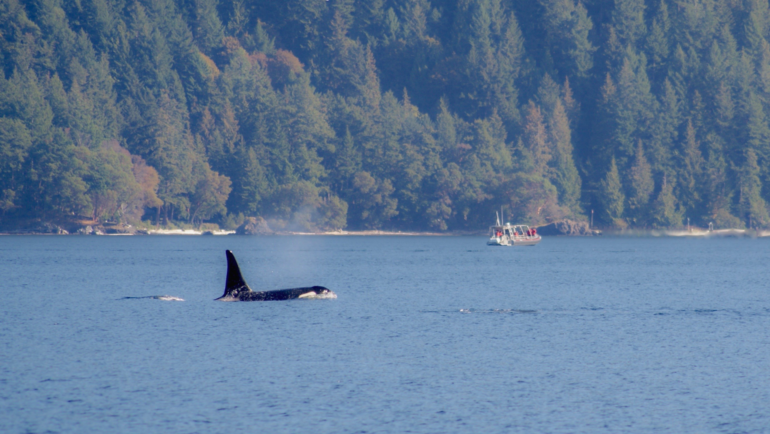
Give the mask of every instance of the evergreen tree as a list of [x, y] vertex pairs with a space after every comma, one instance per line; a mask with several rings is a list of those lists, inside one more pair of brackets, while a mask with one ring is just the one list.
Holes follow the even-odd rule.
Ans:
[[385, 17], [384, 8], [385, 0], [370, 0], [372, 1], [361, 2], [355, 7], [353, 25], [353, 34], [367, 44], [373, 43], [380, 39], [382, 34], [384, 17]]
[[645, 156], [641, 140], [639, 140], [636, 150], [634, 161], [629, 173], [629, 180], [628, 213], [634, 220], [637, 224], [644, 225], [647, 220], [648, 206], [652, 194], [654, 189], [654, 182], [652, 176], [652, 169]]
[[589, 32], [593, 29], [593, 24], [582, 3], [571, 0], [539, 0], [545, 10], [546, 27], [552, 48], [550, 52], [563, 75], [571, 75], [583, 78], [588, 76], [588, 72], [593, 66], [593, 53], [595, 49], [588, 38]]
[[349, 188], [354, 175], [361, 171], [362, 163], [362, 159], [360, 154], [356, 148], [353, 138], [348, 127], [346, 128], [345, 135], [342, 139], [341, 143], [336, 154], [335, 168], [334, 172], [336, 176], [337, 191], [342, 192]]
[[740, 185], [740, 198], [739, 203], [740, 215], [746, 225], [750, 228], [756, 228], [765, 226], [770, 222], [770, 218], [768, 212], [767, 204], [762, 197], [762, 185], [759, 178], [760, 169], [757, 163], [757, 156], [753, 149], [750, 148], [745, 151], [745, 162], [741, 170]]
[[557, 189], [560, 204], [568, 208], [575, 214], [581, 213], [579, 204], [581, 185], [581, 181], [573, 159], [573, 149], [570, 123], [560, 99], [558, 99], [548, 122], [551, 147], [554, 153], [553, 164], [553, 173], [551, 181]]
[[[543, 177], [548, 175], [547, 169], [548, 164], [552, 157], [552, 151], [545, 128], [544, 121], [540, 108], [531, 101], [530, 102], [524, 128], [524, 144], [532, 156], [534, 165], [534, 175]], [[564, 141], [565, 137], [558, 137]], [[564, 131], [559, 131], [558, 133], [564, 133]]]
[[17, 119], [11, 119], [3, 117], [0, 121], [0, 216], [20, 206], [20, 201], [22, 197], [22, 189], [24, 185], [24, 163], [28, 156], [32, 143], [32, 138], [25, 124]]
[[676, 206], [678, 202], [673, 192], [674, 190], [673, 185], [668, 181], [665, 173], [663, 176], [661, 189], [656, 199], [653, 204], [653, 214], [652, 219], [654, 227], [663, 228], [672, 228], [681, 227], [682, 223], [682, 209]]
[[644, 12], [645, 6], [643, 2], [632, 0], [615, 0], [611, 23], [618, 34], [620, 41], [625, 45], [634, 45], [646, 32], [646, 27], [644, 19]]
[[681, 153], [682, 157], [682, 162], [680, 166], [678, 187], [680, 202], [685, 211], [692, 217], [700, 216], [702, 211], [699, 208], [702, 202], [703, 171], [705, 163], [700, 150], [700, 145], [696, 137], [696, 133], [691, 121], [688, 121]]
[[748, 94], [748, 100], [745, 104], [745, 118], [746, 146], [754, 151], [758, 157], [760, 161], [765, 162], [770, 161], [770, 128], [767, 123], [762, 105], [757, 96], [753, 92]]
[[681, 115], [681, 102], [669, 80], [665, 78], [664, 83], [664, 91], [658, 106], [657, 115], [654, 119], [651, 126], [651, 140], [649, 150], [650, 161], [653, 172], [657, 173], [668, 172], [674, 168], [673, 152], [678, 135], [678, 131]]
[[191, 0], [191, 11], [196, 23], [192, 27], [198, 47], [205, 53], [213, 55], [215, 50], [221, 46], [224, 36], [224, 27], [218, 15], [217, 6], [218, 0]]
[[718, 227], [741, 227], [743, 224], [740, 219], [734, 216], [731, 210], [732, 194], [729, 189], [728, 180], [728, 167], [724, 155], [724, 151], [723, 140], [718, 135], [711, 133], [706, 138], [708, 152], [708, 156], [705, 173], [706, 178], [704, 204], [705, 202], [706, 214], [705, 218], [709, 223], [713, 223]]
[[670, 54], [670, 42], [669, 42], [671, 23], [670, 22], [667, 4], [665, 0], [660, 0], [656, 13], [652, 21], [652, 25], [646, 37], [646, 46], [648, 54], [649, 66], [654, 80], [658, 82], [663, 75], [664, 77], [666, 63]]
[[600, 185], [599, 193], [599, 197], [602, 207], [601, 218], [608, 226], [624, 228], [626, 223], [622, 220], [624, 213], [624, 208], [625, 196], [623, 193], [617, 166], [614, 157], [611, 161], [610, 168]]

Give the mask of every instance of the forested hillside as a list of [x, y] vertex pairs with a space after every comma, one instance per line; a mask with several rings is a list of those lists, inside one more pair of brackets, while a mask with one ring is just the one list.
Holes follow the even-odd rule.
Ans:
[[566, 218], [587, 219], [593, 210], [597, 227], [678, 227], [689, 218], [693, 224], [737, 227], [769, 225], [770, 161], [770, 10], [767, 0], [477, 0], [0, 0], [0, 223], [36, 219], [51, 221], [86, 219], [157, 224], [211, 222], [231, 227], [246, 216], [262, 216], [276, 228], [461, 230], [483, 228], [494, 221], [494, 210], [504, 207], [510, 219], [535, 224]]

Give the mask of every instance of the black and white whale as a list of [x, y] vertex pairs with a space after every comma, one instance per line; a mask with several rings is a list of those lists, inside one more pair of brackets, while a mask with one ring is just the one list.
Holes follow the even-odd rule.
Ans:
[[297, 299], [299, 298], [306, 299], [325, 299], [338, 298], [335, 294], [327, 288], [319, 286], [255, 292], [248, 286], [242, 276], [240, 269], [234, 256], [230, 250], [226, 250], [226, 254], [228, 266], [225, 289], [223, 296], [215, 300], [222, 301], [267, 301]]

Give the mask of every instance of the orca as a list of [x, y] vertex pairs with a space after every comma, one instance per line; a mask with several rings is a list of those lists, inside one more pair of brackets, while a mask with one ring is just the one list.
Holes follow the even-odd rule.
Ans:
[[228, 266], [225, 289], [223, 296], [214, 300], [221, 301], [268, 301], [298, 299], [312, 299], [319, 298], [328, 299], [337, 298], [336, 294], [327, 288], [320, 286], [305, 287], [268, 291], [254, 291], [248, 286], [243, 278], [237, 262], [233, 254], [230, 250], [226, 250], [226, 254]]

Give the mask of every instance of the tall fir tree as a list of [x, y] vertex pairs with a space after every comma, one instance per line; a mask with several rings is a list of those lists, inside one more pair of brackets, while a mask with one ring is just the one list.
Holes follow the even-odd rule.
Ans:
[[609, 227], [615, 227], [624, 228], [625, 224], [624, 220], [625, 196], [623, 192], [618, 170], [614, 157], [611, 161], [610, 167], [604, 178], [601, 182], [599, 192], [599, 201], [602, 205], [601, 218]]
[[649, 211], [648, 207], [654, 188], [654, 183], [652, 175], [652, 169], [645, 156], [641, 139], [637, 145], [633, 164], [629, 172], [628, 181], [629, 188], [628, 205], [628, 213], [637, 225], [643, 226], [647, 224]]
[[741, 170], [740, 181], [740, 192], [739, 205], [740, 215], [747, 227], [752, 228], [760, 228], [765, 226], [770, 222], [770, 218], [766, 201], [762, 197], [762, 185], [759, 177], [760, 169], [757, 162], [757, 156], [754, 150], [750, 148], [745, 151], [745, 162]]

